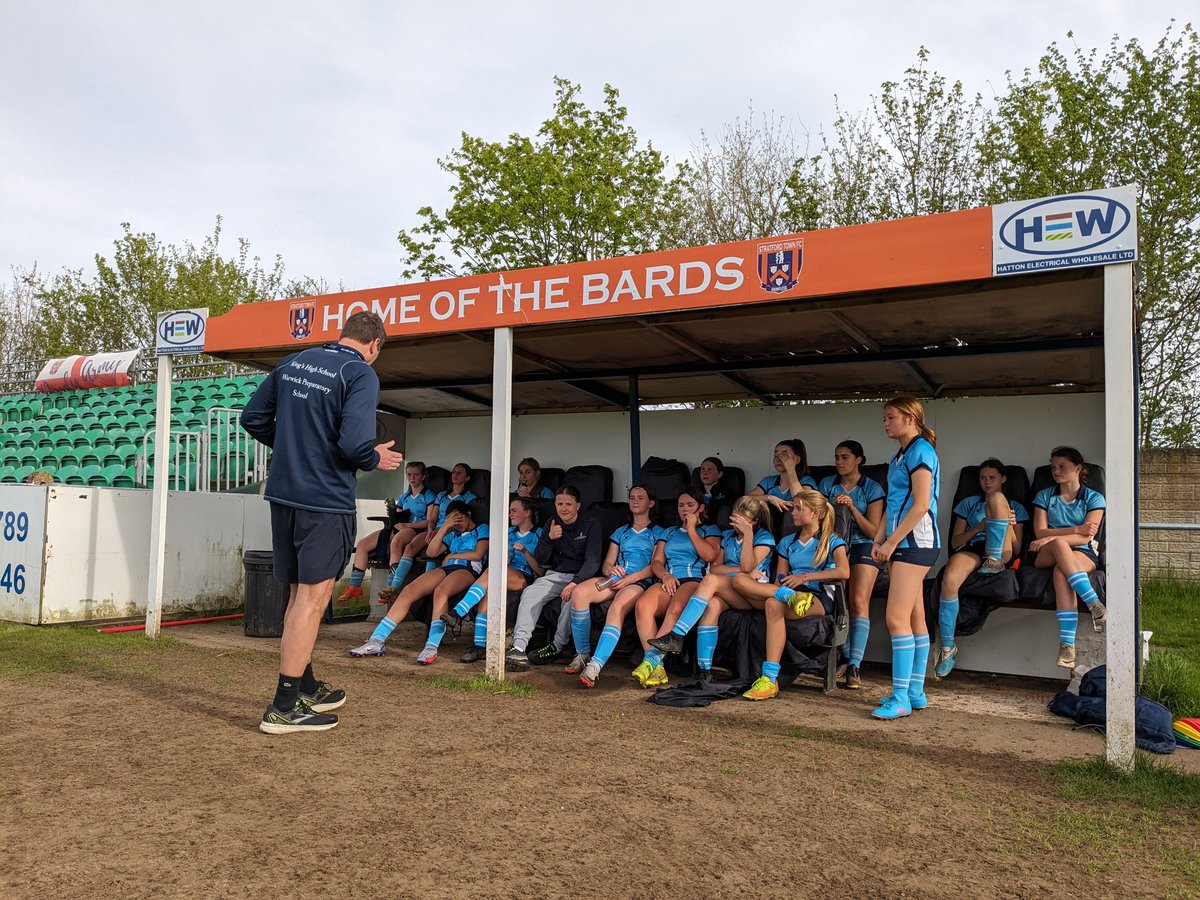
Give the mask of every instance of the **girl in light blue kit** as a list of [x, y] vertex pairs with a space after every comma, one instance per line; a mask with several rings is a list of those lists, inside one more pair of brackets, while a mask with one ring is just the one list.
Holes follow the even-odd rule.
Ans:
[[851, 619], [849, 636], [844, 650], [847, 660], [845, 671], [845, 688], [861, 689], [860, 668], [870, 631], [869, 602], [882, 564], [875, 561], [872, 555], [873, 539], [883, 518], [885, 492], [877, 482], [861, 473], [861, 467], [866, 462], [862, 444], [853, 440], [845, 440], [836, 446], [834, 460], [837, 473], [822, 480], [818, 488], [834, 505], [845, 507], [852, 517], [849, 553], [850, 573], [848, 587], [848, 603]]
[[1036, 553], [1034, 565], [1040, 568], [1052, 568], [1060, 642], [1057, 665], [1069, 669], [1075, 668], [1075, 640], [1078, 616], [1076, 595], [1086, 604], [1096, 632], [1102, 631], [1108, 613], [1091, 585], [1087, 574], [1098, 567], [1096, 536], [1104, 517], [1106, 502], [1102, 494], [1086, 485], [1087, 471], [1081, 454], [1073, 447], [1060, 446], [1050, 452], [1051, 473], [1056, 485], [1040, 491], [1033, 501], [1033, 526], [1035, 539], [1030, 545], [1030, 551]]
[[935, 678], [945, 678], [954, 667], [957, 650], [954, 637], [959, 608], [959, 590], [966, 579], [977, 570], [986, 575], [998, 574], [1013, 558], [1021, 546], [1024, 524], [1031, 518], [1022, 504], [1008, 500], [1003, 491], [1006, 480], [1003, 463], [993, 457], [983, 461], [979, 467], [980, 493], [966, 498], [952, 510], [957, 519], [949, 543], [951, 555], [943, 572], [939, 605], [939, 635], [940, 647], [934, 669]]
[[419, 576], [402, 590], [385, 618], [379, 622], [369, 639], [363, 644], [349, 651], [350, 656], [384, 656], [384, 644], [397, 625], [405, 618], [412, 605], [420, 599], [432, 595], [433, 605], [430, 628], [424, 648], [416, 659], [420, 665], [429, 665], [436, 661], [440, 644], [446, 630], [444, 615], [449, 607], [449, 598], [467, 589], [485, 568], [489, 534], [487, 524], [474, 524], [468, 505], [461, 501], [453, 501], [447, 508], [444, 523], [435, 533], [429, 544], [430, 553], [437, 555], [445, 553], [438, 567]]
[[652, 667], [649, 640], [659, 633], [659, 618], [676, 621], [712, 564], [721, 559], [720, 529], [708, 523], [705, 495], [700, 488], [689, 487], [682, 492], [677, 501], [677, 511], [682, 524], [660, 530], [651, 563], [652, 570], [659, 580], [648, 588], [637, 600], [635, 610], [638, 633], [646, 657], [631, 673], [643, 688], [667, 685], [667, 673], [660, 662]]
[[[535, 524], [535, 501], [528, 497], [515, 497], [510, 501], [509, 512], [510, 526], [508, 530], [509, 561], [506, 576], [506, 591], [522, 591], [535, 578], [544, 573], [544, 568], [536, 561], [535, 552], [543, 532]], [[474, 644], [459, 660], [465, 663], [475, 663], [485, 658], [488, 615], [488, 601], [487, 594], [489, 573], [486, 568], [451, 612], [460, 620], [465, 617], [477, 606], [474, 623]]]
[[791, 508], [792, 496], [802, 486], [817, 488], [816, 482], [809, 474], [806, 449], [803, 441], [798, 439], [787, 439], [776, 444], [773, 455], [773, 465], [777, 473], [765, 477], [749, 492], [749, 496], [761, 496], [773, 507], [785, 512]]
[[[405, 514], [400, 522], [396, 524], [389, 542], [389, 566], [396, 566], [409, 542], [426, 531], [430, 514], [430, 507], [435, 504], [435, 494], [425, 487], [426, 466], [422, 461], [408, 462], [405, 468], [408, 488], [391, 505], [398, 512]], [[375, 531], [357, 543], [350, 582], [338, 599], [338, 603], [363, 596], [362, 585], [370, 553], [378, 544], [381, 531]]]
[[922, 598], [923, 579], [940, 554], [941, 543], [937, 525], [937, 507], [940, 488], [940, 464], [935, 450], [935, 432], [925, 424], [922, 404], [912, 397], [896, 397], [884, 407], [884, 430], [888, 437], [899, 442], [900, 449], [889, 463], [886, 514], [874, 538], [873, 559], [890, 567], [886, 617], [892, 645], [892, 691], [871, 714], [885, 720], [909, 716], [914, 709], [923, 709], [929, 704], [923, 689], [929, 653], [929, 638]]
[[770, 522], [770, 511], [763, 496], [748, 495], [738, 498], [729, 521], [732, 527], [723, 534], [721, 545], [723, 561], [712, 565], [675, 621], [668, 613], [658, 636], [650, 640], [645, 660], [652, 670], [661, 664], [665, 654], [682, 652], [684, 638], [693, 627], [697, 627], [697, 660], [701, 680], [711, 681], [713, 659], [718, 639], [719, 616], [726, 608], [753, 609], [755, 605], [736, 589], [733, 576], [740, 572], [750, 575], [763, 582], [769, 581], [770, 560], [776, 544], [774, 537], [767, 528]]
[[[396, 597], [412, 567], [415, 557], [429, 546], [436, 531], [445, 524], [447, 509], [452, 502], [457, 501], [468, 504], [479, 498], [467, 487], [473, 473], [471, 467], [465, 463], [457, 463], [450, 472], [450, 489], [437, 493], [430, 506], [426, 530], [408, 541], [399, 560], [393, 569], [388, 586], [379, 593], [379, 603], [389, 603]], [[426, 566], [426, 574], [437, 566], [431, 559]]]
[[512, 492], [517, 496], [543, 500], [553, 500], [554, 494], [552, 490], [541, 483], [541, 466], [535, 458], [528, 457], [522, 459], [518, 464], [518, 484], [516, 489]]
[[[662, 530], [651, 522], [656, 499], [652, 490], [644, 485], [634, 485], [628, 492], [629, 522], [613, 532], [605, 559], [601, 564], [600, 577], [582, 582], [570, 597], [570, 623], [576, 654], [564, 670], [567, 674], [578, 674], [584, 687], [593, 688], [601, 670], [616, 646], [626, 617], [638, 599], [654, 580], [650, 561]], [[593, 655], [591, 644], [591, 606], [612, 600], [607, 613], [605, 625]]]
[[810, 615], [830, 615], [833, 610], [832, 582], [849, 578], [850, 568], [846, 543], [834, 530], [836, 513], [833, 506], [821, 492], [810, 488], [803, 488], [794, 495], [791, 516], [797, 531], [786, 536], [778, 545], [776, 575], [778, 586], [761, 582], [753, 576], [740, 573], [734, 576], [734, 585], [741, 594], [763, 610], [766, 618], [766, 652], [760, 676], [742, 696], [746, 699], [757, 701], [774, 698], [779, 691], [777, 682], [783, 650], [786, 643], [786, 622]]

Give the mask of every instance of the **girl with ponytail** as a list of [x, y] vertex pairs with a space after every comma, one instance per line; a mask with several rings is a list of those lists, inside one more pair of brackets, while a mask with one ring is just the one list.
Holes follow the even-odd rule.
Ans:
[[940, 488], [940, 465], [934, 446], [936, 439], [933, 430], [925, 424], [922, 404], [912, 397], [896, 397], [885, 404], [883, 425], [886, 435], [901, 446], [889, 464], [886, 513], [876, 533], [872, 553], [875, 561], [889, 565], [889, 582], [886, 618], [892, 645], [893, 690], [871, 714], [885, 720], [909, 716], [914, 709], [923, 709], [929, 704], [923, 689], [929, 653], [929, 637], [922, 598], [923, 579], [939, 556], [941, 546], [937, 523], [937, 507]]
[[834, 530], [836, 516], [834, 506], [817, 490], [805, 487], [793, 495], [792, 518], [797, 530], [783, 539], [778, 546], [776, 573], [778, 587], [760, 582], [750, 575], [740, 574], [734, 576], [734, 588], [756, 606], [764, 609], [767, 625], [765, 658], [760, 676], [743, 696], [750, 700], [767, 700], [777, 695], [781, 658], [786, 640], [786, 622], [810, 615], [827, 615], [832, 613], [832, 582], [849, 579], [850, 569], [847, 544]]

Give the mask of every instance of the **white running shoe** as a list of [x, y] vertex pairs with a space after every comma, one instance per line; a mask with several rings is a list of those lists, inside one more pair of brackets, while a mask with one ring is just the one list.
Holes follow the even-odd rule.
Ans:
[[349, 655], [354, 657], [377, 656], [381, 656], [385, 654], [385, 649], [384, 642], [378, 640], [370, 639], [358, 647], [349, 650]]
[[569, 664], [565, 666], [563, 671], [568, 674], [579, 674], [588, 665], [590, 658], [590, 654], [577, 653]]
[[430, 665], [436, 661], [438, 653], [438, 646], [431, 644], [426, 644], [416, 660], [417, 663], [423, 665]]
[[1002, 561], [993, 557], [986, 557], [983, 561], [979, 573], [982, 575], [993, 575], [998, 574], [1004, 571], [1004, 565]]
[[588, 688], [594, 687], [601, 671], [601, 667], [597, 662], [589, 660], [580, 674], [580, 680], [583, 685]]

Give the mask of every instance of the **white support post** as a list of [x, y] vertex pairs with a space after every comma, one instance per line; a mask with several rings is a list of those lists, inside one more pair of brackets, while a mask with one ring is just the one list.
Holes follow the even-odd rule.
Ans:
[[158, 358], [158, 374], [156, 398], [156, 417], [151, 522], [151, 539], [145, 634], [151, 638], [158, 638], [161, 623], [168, 487], [169, 483], [169, 447], [171, 430], [173, 356], [161, 354]]
[[1106, 563], [1108, 612], [1106, 631], [1107, 696], [1106, 759], [1112, 765], [1128, 772], [1133, 770], [1135, 751], [1135, 701], [1137, 692], [1135, 658], [1139, 642], [1135, 630], [1135, 604], [1139, 595], [1135, 552], [1138, 536], [1135, 512], [1136, 446], [1137, 437], [1135, 428], [1133, 268], [1131, 262], [1107, 266], [1104, 270], [1104, 365], [1105, 371]]
[[486, 652], [486, 673], [497, 680], [503, 680], [505, 675], [504, 654], [504, 641], [507, 613], [507, 562], [509, 557], [508, 534], [508, 483], [511, 455], [512, 369], [513, 333], [511, 327], [496, 328], [493, 333], [494, 351], [491, 432], [491, 470], [489, 540], [488, 614]]

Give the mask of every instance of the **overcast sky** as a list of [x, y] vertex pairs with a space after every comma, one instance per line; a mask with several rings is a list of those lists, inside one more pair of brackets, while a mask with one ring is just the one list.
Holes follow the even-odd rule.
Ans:
[[419, 206], [445, 207], [448, 183], [435, 161], [459, 144], [461, 131], [497, 141], [514, 132], [532, 135], [551, 110], [555, 74], [582, 84], [588, 105], [598, 105], [605, 82], [617, 86], [638, 134], [676, 159], [685, 159], [703, 131], [714, 134], [749, 107], [787, 116], [796, 130], [829, 128], [836, 94], [846, 110], [862, 110], [883, 81], [899, 78], [922, 44], [932, 52], [931, 67], [987, 97], [1004, 86], [1005, 72], [1032, 66], [1049, 43], [1105, 48], [1114, 34], [1153, 45], [1173, 18], [1188, 22], [1197, 7], [1181, 2], [974, 3], [970, 2], [652, 2], [285, 2], [81, 2], [0, 0], [0, 279], [9, 280], [11, 266], [91, 270], [94, 253], [110, 254], [122, 221], [168, 242], [201, 241], [222, 214], [226, 256], [242, 236], [264, 260], [281, 254], [290, 276], [311, 275], [351, 289], [397, 284], [402, 266], [396, 231], [416, 224]]

